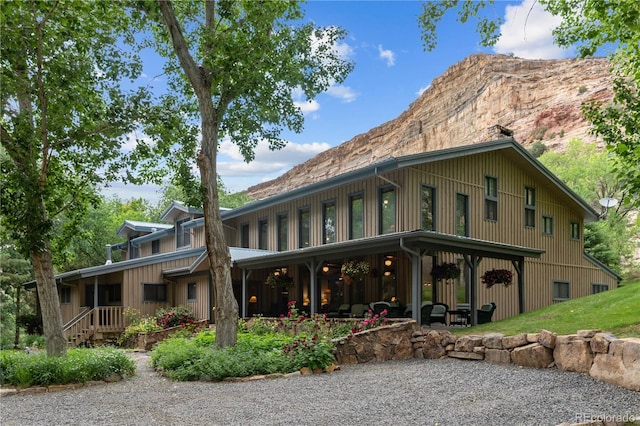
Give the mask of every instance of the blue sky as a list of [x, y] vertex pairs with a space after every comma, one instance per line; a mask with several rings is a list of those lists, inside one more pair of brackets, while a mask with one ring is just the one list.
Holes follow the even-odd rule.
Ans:
[[[288, 144], [282, 151], [272, 152], [259, 143], [254, 163], [246, 164], [231, 141], [222, 141], [217, 168], [226, 187], [233, 192], [241, 191], [252, 185], [275, 178], [294, 166], [326, 150], [399, 116], [430, 84], [433, 79], [441, 75], [451, 66], [474, 53], [512, 53], [518, 57], [533, 59], [564, 58], [574, 56], [574, 51], [561, 50], [552, 43], [551, 29], [558, 24], [557, 19], [547, 14], [533, 0], [517, 1], [498, 1], [483, 12], [491, 18], [501, 17], [504, 23], [501, 29], [503, 36], [494, 48], [479, 47], [479, 37], [475, 32], [476, 20], [463, 24], [457, 22], [455, 12], [450, 10], [438, 27], [438, 47], [430, 53], [423, 50], [417, 19], [422, 9], [422, 1], [336, 1], [314, 0], [304, 5], [306, 19], [320, 26], [340, 26], [349, 34], [337, 48], [346, 57], [354, 62], [355, 68], [343, 84], [334, 86], [310, 103], [300, 104], [305, 114], [305, 125], [302, 134], [284, 133]], [[155, 204], [160, 196], [160, 188], [152, 185], [138, 186], [116, 184], [102, 192], [108, 196], [115, 195], [124, 200], [140, 196]], [[158, 62], [150, 61], [145, 64], [145, 72], [150, 84], [163, 84], [157, 78]]]

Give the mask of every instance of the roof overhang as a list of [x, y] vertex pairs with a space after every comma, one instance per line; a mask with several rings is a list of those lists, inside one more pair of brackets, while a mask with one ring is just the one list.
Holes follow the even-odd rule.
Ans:
[[511, 245], [467, 237], [463, 237], [429, 231], [416, 230], [412, 231], [388, 234], [367, 238], [358, 239], [312, 247], [272, 253], [261, 253], [256, 256], [233, 260], [234, 266], [246, 269], [282, 266], [289, 263], [302, 263], [314, 260], [320, 262], [333, 258], [360, 256], [362, 255], [398, 251], [404, 247], [425, 253], [446, 252], [510, 260], [519, 260], [525, 257], [540, 258], [544, 250]]

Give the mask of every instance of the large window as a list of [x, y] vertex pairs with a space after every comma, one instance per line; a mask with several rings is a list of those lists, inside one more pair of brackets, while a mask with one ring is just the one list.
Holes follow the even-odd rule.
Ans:
[[258, 221], [258, 248], [263, 250], [267, 250], [269, 246], [268, 245], [268, 222], [267, 218], [263, 218]]
[[60, 289], [59, 296], [59, 300], [61, 304], [70, 304], [71, 302], [71, 287], [65, 286], [61, 286]]
[[570, 290], [569, 282], [561, 281], [553, 281], [553, 301], [562, 301], [570, 299], [570, 295], [569, 288]]
[[300, 208], [298, 216], [299, 218], [298, 237], [299, 235], [299, 248], [303, 248], [310, 247], [310, 207]]
[[187, 297], [188, 301], [195, 301], [197, 297], [197, 293], [196, 292], [197, 286], [195, 282], [191, 283], [187, 283]]
[[498, 219], [498, 195], [497, 178], [488, 176], [485, 176], [484, 195], [484, 202], [485, 218], [486, 220], [497, 221]]
[[280, 213], [277, 217], [277, 251], [284, 251], [288, 250], [288, 217], [287, 213]]
[[396, 232], [396, 193], [394, 187], [381, 187], [379, 193], [379, 233], [384, 234]]
[[336, 241], [336, 206], [335, 201], [327, 201], [323, 203], [322, 213], [323, 217], [323, 244], [332, 243]]
[[421, 229], [423, 230], [436, 231], [435, 212], [435, 195], [436, 191], [434, 187], [422, 185], [421, 190]]
[[250, 236], [249, 232], [250, 228], [248, 223], [244, 223], [240, 225], [240, 247], [244, 248], [248, 248], [250, 247], [249, 242], [249, 236]]
[[553, 217], [544, 215], [542, 217], [542, 231], [543, 235], [552, 236], [553, 234]]
[[535, 189], [530, 187], [525, 187], [525, 204], [524, 208], [525, 220], [525, 227], [535, 227], [535, 221], [536, 211], [535, 202], [536, 204], [535, 195]]
[[364, 206], [363, 193], [349, 195], [349, 239], [364, 238]]
[[187, 247], [191, 245], [191, 237], [189, 229], [185, 229], [183, 225], [191, 219], [189, 218], [184, 218], [176, 222], [176, 247], [178, 248]]
[[143, 286], [143, 296], [145, 302], [163, 302], [167, 300], [167, 293], [165, 284], [148, 284], [144, 283]]
[[456, 228], [456, 235], [465, 236], [469, 236], [469, 221], [468, 223], [469, 215], [469, 199], [468, 195], [457, 193], [456, 196], [455, 224]]

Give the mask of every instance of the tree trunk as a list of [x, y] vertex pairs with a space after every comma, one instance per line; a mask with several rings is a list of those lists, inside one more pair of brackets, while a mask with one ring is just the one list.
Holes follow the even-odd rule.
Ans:
[[219, 209], [219, 204], [216, 167], [218, 128], [215, 112], [210, 94], [206, 93], [198, 95], [201, 117], [201, 123], [202, 139], [201, 150], [198, 156], [198, 161], [204, 198], [204, 206], [205, 238], [210, 268], [210, 273], [213, 279], [215, 303], [216, 345], [221, 348], [227, 346], [235, 346], [237, 339], [238, 304], [234, 296], [231, 275], [231, 258], [229, 249], [225, 239]]
[[64, 335], [58, 294], [54, 276], [53, 266], [51, 254], [48, 247], [40, 253], [32, 254], [31, 259], [35, 274], [39, 299], [42, 312], [43, 326], [46, 344], [47, 356], [60, 356], [66, 354], [67, 347], [67, 343]]
[[21, 288], [22, 287], [19, 283], [16, 288], [15, 312], [15, 320], [16, 318], [15, 324], [14, 345], [14, 349], [19, 349], [20, 332], [20, 328], [18, 323], [18, 319], [20, 315], [20, 306], [21, 300], [20, 302]]

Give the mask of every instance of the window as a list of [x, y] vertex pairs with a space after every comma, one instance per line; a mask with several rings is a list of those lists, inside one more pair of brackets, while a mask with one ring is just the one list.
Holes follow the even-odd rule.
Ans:
[[244, 223], [240, 225], [240, 247], [245, 248], [249, 248], [249, 225], [248, 223]]
[[570, 239], [575, 240], [579, 240], [580, 238], [580, 224], [577, 222], [570, 222]]
[[139, 245], [135, 245], [131, 240], [129, 243], [130, 248], [129, 249], [129, 259], [136, 259], [140, 257], [140, 249]]
[[543, 214], [542, 219], [542, 231], [543, 235], [552, 236], [553, 234], [553, 217], [549, 216], [544, 216]]
[[484, 202], [485, 212], [485, 219], [492, 221], [497, 221], [498, 217], [498, 197], [497, 182], [497, 178], [488, 176], [485, 176]]
[[265, 218], [258, 221], [258, 248], [264, 250], [268, 250], [268, 220]]
[[121, 284], [116, 284], [108, 286], [108, 303], [116, 303], [121, 302], [122, 297], [121, 294]]
[[553, 301], [562, 301], [570, 299], [569, 286], [569, 282], [561, 281], [553, 281]]
[[525, 215], [525, 227], [535, 227], [535, 189], [530, 187], [525, 187], [525, 205], [524, 209]]
[[304, 248], [310, 246], [310, 209], [307, 207], [299, 210], [299, 227], [298, 231], [299, 237], [299, 248]]
[[336, 208], [335, 201], [327, 201], [323, 203], [323, 230], [323, 244], [332, 243], [336, 241]]
[[427, 185], [422, 185], [421, 190], [421, 229], [424, 230], [435, 231], [436, 228], [435, 223], [435, 188]]
[[277, 216], [277, 251], [284, 251], [288, 250], [288, 217], [286, 213], [282, 213]]
[[152, 254], [156, 254], [160, 253], [160, 240], [153, 240], [151, 244], [151, 252]]
[[67, 286], [63, 286], [61, 287], [60, 288], [59, 297], [61, 305], [62, 304], [70, 304], [71, 302], [71, 288]]
[[396, 197], [395, 188], [391, 187], [381, 187], [379, 193], [379, 233], [384, 234], [396, 232]]
[[143, 297], [145, 302], [163, 302], [167, 300], [166, 284], [143, 284]]
[[187, 286], [187, 297], [188, 301], [195, 301], [196, 299], [196, 283], [188, 283]]
[[468, 195], [457, 193], [456, 196], [456, 215], [455, 219], [456, 231], [456, 235], [463, 236], [469, 236], [468, 211], [468, 203], [469, 199]]
[[364, 238], [364, 212], [363, 193], [349, 195], [349, 239]]
[[609, 290], [609, 286], [608, 284], [592, 283], [592, 294], [600, 293], [601, 292], [607, 291]]
[[184, 228], [184, 224], [190, 220], [190, 218], [184, 218], [176, 222], [176, 247], [179, 248], [183, 247], [187, 247], [191, 245], [190, 231]]

